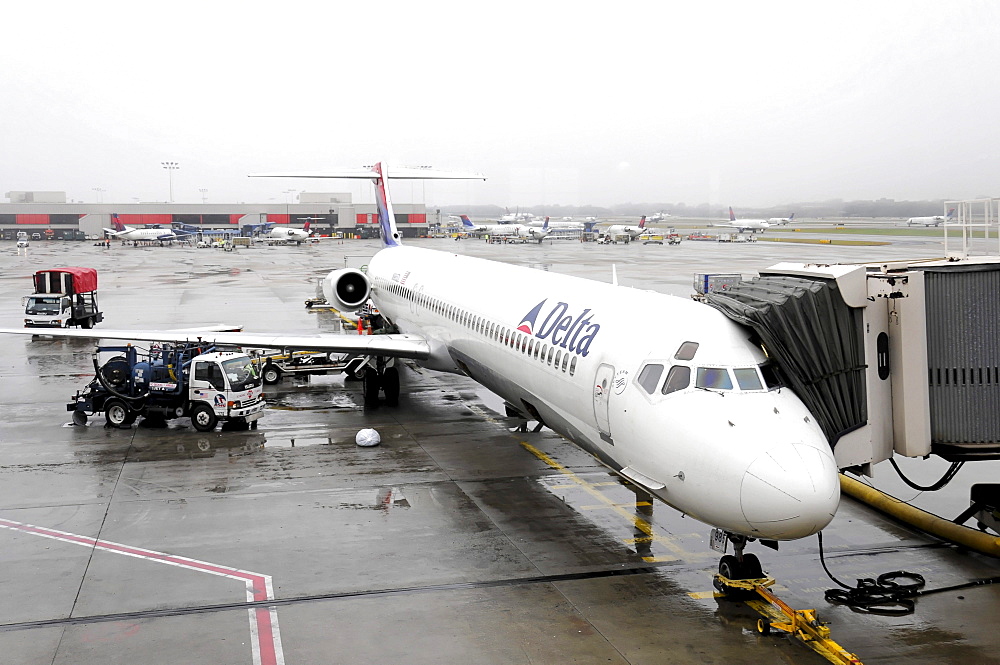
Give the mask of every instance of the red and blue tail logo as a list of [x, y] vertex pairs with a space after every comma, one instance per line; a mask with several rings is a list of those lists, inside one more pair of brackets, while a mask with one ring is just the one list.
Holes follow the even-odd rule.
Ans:
[[304, 224], [303, 229], [303, 231], [308, 232], [309, 232], [310, 228], [311, 220], [307, 220]]
[[115, 230], [119, 232], [127, 230], [126, 228], [120, 220], [118, 213], [112, 213], [112, 225]]
[[730, 221], [736, 221], [736, 218], [733, 210], [732, 207], [729, 207], [729, 215]]
[[464, 227], [470, 228], [475, 226], [473, 222], [472, 222], [467, 215], [463, 214], [464, 215], [460, 215], [460, 218]]

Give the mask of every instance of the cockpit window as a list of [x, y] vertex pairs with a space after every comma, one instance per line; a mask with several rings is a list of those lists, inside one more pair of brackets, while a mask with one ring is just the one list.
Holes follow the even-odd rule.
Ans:
[[779, 388], [785, 385], [782, 380], [775, 364], [769, 362], [759, 366], [759, 367], [765, 383], [768, 389], [772, 389]]
[[653, 394], [658, 386], [663, 370], [663, 365], [659, 364], [647, 364], [641, 370], [637, 379], [638, 384], [649, 394]]
[[699, 343], [690, 341], [686, 341], [680, 345], [674, 357], [675, 359], [687, 361], [693, 359], [699, 347]]
[[723, 368], [715, 368], [699, 367], [697, 370], [696, 387], [719, 390], [731, 390], [733, 385], [727, 369]]
[[759, 375], [756, 368], [734, 368], [733, 372], [740, 390], [748, 391], [764, 389]]
[[690, 367], [677, 365], [671, 367], [668, 373], [667, 378], [660, 392], [665, 395], [688, 387], [690, 383]]

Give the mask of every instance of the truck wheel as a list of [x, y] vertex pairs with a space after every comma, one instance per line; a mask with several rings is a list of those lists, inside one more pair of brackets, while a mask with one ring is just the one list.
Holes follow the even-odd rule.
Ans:
[[389, 367], [384, 370], [382, 380], [382, 389], [384, 390], [386, 402], [388, 406], [397, 406], [399, 400], [400, 388], [399, 373], [397, 367]]
[[123, 400], [117, 398], [113, 398], [106, 401], [104, 405], [105, 416], [107, 421], [111, 426], [118, 427], [126, 427], [132, 424], [138, 415], [132, 412]]
[[212, 408], [208, 405], [203, 403], [198, 403], [193, 409], [191, 413], [191, 420], [196, 430], [203, 432], [214, 431], [218, 420]]
[[85, 426], [88, 421], [88, 417], [86, 413], [82, 411], [76, 410], [72, 412], [72, 421], [74, 425], [81, 426]]
[[282, 373], [281, 369], [272, 364], [264, 366], [262, 377], [265, 384], [272, 385], [279, 383], [281, 379]]
[[81, 320], [81, 327], [84, 329], [92, 329], [94, 322], [92, 317], [87, 317]]

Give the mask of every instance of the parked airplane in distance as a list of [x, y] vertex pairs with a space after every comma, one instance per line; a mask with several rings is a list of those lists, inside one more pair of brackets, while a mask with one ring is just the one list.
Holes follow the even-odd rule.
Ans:
[[509, 209], [505, 209], [505, 214], [500, 217], [498, 221], [501, 224], [511, 224], [522, 223], [526, 224], [531, 222], [535, 218], [533, 214], [529, 213], [519, 213], [521, 212], [510, 213]]
[[668, 213], [661, 211], [647, 218], [647, 222], [654, 223], [659, 222], [671, 217], [672, 215]]
[[157, 241], [161, 243], [170, 242], [181, 239], [191, 234], [183, 231], [179, 232], [172, 229], [164, 228], [154, 225], [143, 228], [133, 228], [127, 227], [121, 222], [117, 213], [112, 213], [112, 229], [103, 229], [108, 236], [125, 241], [138, 242], [150, 242]]
[[459, 217], [462, 221], [464, 231], [468, 233], [479, 233], [490, 236], [513, 237], [536, 240], [540, 243], [550, 233], [549, 220], [545, 217], [545, 222], [539, 227], [523, 224], [510, 223], [477, 225], [470, 220], [466, 214]]
[[770, 225], [786, 225], [790, 223], [794, 220], [795, 213], [791, 213], [787, 218], [769, 218], [766, 222]]
[[711, 226], [720, 227], [724, 227], [735, 228], [742, 232], [750, 231], [751, 233], [764, 231], [771, 226], [768, 221], [761, 219], [737, 219], [731, 206], [729, 212], [730, 221], [727, 223], [714, 224]]
[[615, 224], [608, 227], [603, 232], [605, 236], [615, 236], [628, 235], [633, 240], [638, 237], [647, 230], [645, 225], [646, 223], [646, 216], [642, 216], [637, 225]]
[[284, 225], [279, 226], [270, 221], [264, 224], [269, 228], [261, 234], [261, 238], [272, 240], [280, 240], [288, 242], [293, 242], [298, 245], [306, 241], [311, 237], [312, 233], [310, 229], [311, 220], [306, 220], [301, 229]]
[[945, 216], [912, 217], [907, 220], [907, 225], [937, 226], [944, 222], [948, 222], [952, 221], [955, 212], [955, 208], [951, 208]]
[[[727, 578], [762, 578], [760, 560], [743, 548], [754, 539], [776, 548], [778, 541], [802, 538], [822, 530], [834, 517], [840, 498], [837, 464], [816, 419], [792, 390], [777, 383], [764, 350], [752, 341], [752, 333], [710, 306], [685, 298], [420, 247], [402, 245], [385, 182], [389, 178], [473, 177], [459, 174], [436, 174], [425, 169], [392, 170], [381, 163], [366, 169], [296, 177], [369, 178], [374, 184], [383, 244], [364, 271], [346, 268], [331, 271], [322, 282], [327, 300], [340, 310], [356, 311], [371, 300], [394, 329], [379, 335], [248, 333], [203, 333], [185, 336], [167, 331], [55, 330], [50, 335], [155, 341], [179, 341], [362, 354], [370, 356], [363, 383], [366, 405], [377, 405], [381, 391], [390, 404], [399, 399], [400, 379], [395, 359], [408, 358], [429, 369], [467, 375], [504, 399], [513, 410], [554, 430], [635, 485], [685, 514], [715, 527], [713, 542], [721, 549], [732, 542], [736, 554], [722, 556], [718, 571]], [[645, 335], [637, 336], [634, 318], [621, 312], [640, 314]], [[3, 333], [25, 334], [24, 329], [1, 329]]]

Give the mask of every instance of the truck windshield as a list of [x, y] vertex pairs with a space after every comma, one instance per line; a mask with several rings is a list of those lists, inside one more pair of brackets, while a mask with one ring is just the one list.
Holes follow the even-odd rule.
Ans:
[[52, 297], [36, 298], [29, 298], [26, 309], [26, 314], [33, 315], [56, 314], [60, 313], [60, 297]]
[[224, 372], [229, 380], [232, 391], [241, 391], [261, 385], [261, 380], [258, 375], [256, 367], [248, 357], [226, 360], [222, 362]]

